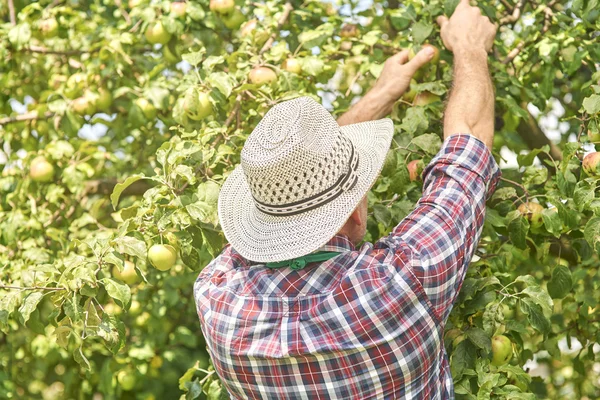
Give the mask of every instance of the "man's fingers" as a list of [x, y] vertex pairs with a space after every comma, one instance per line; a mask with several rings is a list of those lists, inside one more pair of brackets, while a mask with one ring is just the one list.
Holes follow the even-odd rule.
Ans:
[[409, 50], [407, 49], [405, 49], [393, 56], [394, 60], [399, 64], [405, 64], [408, 60]]
[[417, 53], [414, 58], [412, 58], [409, 62], [405, 64], [405, 68], [407, 68], [408, 72], [412, 75], [420, 68], [427, 63], [433, 58], [434, 54], [434, 50], [431, 46], [427, 46]]
[[440, 16], [438, 16], [436, 20], [441, 29], [442, 28], [449, 22], [447, 21], [449, 21], [447, 17], [443, 15]]

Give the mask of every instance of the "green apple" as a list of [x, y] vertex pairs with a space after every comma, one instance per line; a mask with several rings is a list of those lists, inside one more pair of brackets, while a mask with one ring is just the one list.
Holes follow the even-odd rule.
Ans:
[[125, 370], [121, 370], [117, 375], [117, 380], [119, 384], [123, 390], [128, 391], [132, 390], [135, 386], [137, 382], [135, 375], [130, 371]]
[[198, 121], [203, 119], [208, 116], [213, 114], [213, 108], [208, 93], [202, 92], [193, 89], [187, 91], [184, 99], [183, 108], [188, 118]]
[[249, 72], [249, 78], [250, 82], [254, 84], [261, 85], [268, 84], [277, 81], [277, 74], [271, 69], [267, 67], [256, 67]]
[[113, 100], [111, 92], [107, 89], [103, 88], [99, 88], [97, 94], [95, 106], [98, 111], [107, 111], [111, 108]]
[[421, 179], [421, 175], [423, 171], [424, 167], [424, 164], [422, 160], [412, 160], [407, 164], [407, 168], [409, 172], [409, 178], [411, 182], [420, 181]]
[[142, 310], [142, 308], [141, 303], [137, 300], [132, 300], [129, 308], [128, 313], [134, 316], [138, 315]]
[[592, 130], [588, 130], [587, 135], [590, 142], [596, 143], [600, 142], [600, 131], [594, 132]]
[[404, 101], [411, 103], [413, 102], [417, 94], [415, 87], [417, 85], [417, 81], [415, 79], [411, 79], [409, 89], [408, 91], [404, 93], [403, 97], [402, 97]]
[[434, 52], [434, 56], [432, 58], [429, 62], [432, 64], [438, 64], [438, 63], [440, 59], [440, 52], [438, 48], [430, 44], [425, 44], [419, 48], [415, 47], [414, 46], [409, 49], [408, 59], [411, 60], [415, 57], [418, 52], [426, 48], [432, 48]]
[[157, 115], [157, 111], [153, 104], [151, 102], [144, 98], [141, 97], [135, 100], [135, 104], [141, 109], [145, 117], [150, 120], [155, 119]]
[[87, 115], [91, 115], [95, 113], [95, 108], [93, 100], [88, 96], [84, 95], [73, 100], [71, 104], [72, 110], [77, 114], [83, 116]]
[[37, 182], [48, 182], [53, 181], [54, 175], [54, 166], [43, 157], [40, 156], [31, 161], [29, 176], [30, 175], [31, 179]]
[[544, 210], [544, 207], [538, 203], [532, 202], [527, 202], [519, 205], [518, 210], [521, 214], [523, 216], [528, 220], [529, 220], [532, 227], [540, 227], [543, 223], [542, 211]]
[[492, 338], [492, 360], [491, 364], [495, 366], [499, 366], [504, 365], [511, 360], [513, 351], [512, 347], [512, 343], [509, 338], [503, 335], [497, 335]]
[[118, 279], [129, 285], [135, 284], [138, 280], [138, 276], [135, 269], [135, 264], [128, 260], [126, 260], [122, 271], [119, 271], [118, 267], [115, 265], [112, 270], [113, 276]]
[[223, 14], [228, 14], [232, 12], [234, 10], [235, 4], [234, 0], [210, 0], [209, 5], [210, 10], [216, 13]]
[[66, 83], [65, 94], [70, 98], [74, 98], [80, 95], [83, 91], [83, 90], [87, 85], [87, 76], [83, 73], [78, 72], [72, 75], [68, 78]]
[[149, 43], [154, 44], [165, 44], [171, 39], [171, 33], [167, 32], [163, 25], [161, 21], [157, 21], [150, 24], [147, 28], [145, 32], [145, 36]]
[[181, 18], [185, 17], [186, 13], [187, 6], [186, 2], [180, 1], [175, 1], [177, 2], [172, 2], [170, 5], [170, 9], [171, 13], [175, 15], [177, 18]]
[[418, 106], [425, 106], [430, 104], [441, 100], [440, 97], [430, 92], [426, 91], [419, 93], [415, 96], [413, 103], [413, 105]]
[[152, 317], [151, 316], [146, 310], [136, 317], [134, 322], [137, 327], [145, 327], [150, 319]]
[[164, 46], [163, 47], [163, 55], [166, 61], [171, 64], [175, 64], [181, 61], [181, 59], [178, 54], [176, 47], [173, 45], [171, 45], [172, 41], [170, 43]]
[[246, 20], [245, 15], [241, 12], [239, 8], [236, 8], [230, 13], [222, 16], [222, 22], [227, 28], [231, 30], [235, 30], [239, 28]]
[[38, 134], [42, 136], [47, 134], [49, 131], [50, 126], [47, 121], [43, 120], [34, 120], [34, 127]]
[[356, 24], [345, 24], [341, 27], [340, 36], [341, 37], [346, 39], [349, 38], [353, 38], [358, 36], [359, 34], [359, 30]]
[[159, 270], [164, 271], [168, 270], [173, 267], [176, 261], [177, 257], [176, 250], [172, 246], [168, 245], [158, 244], [154, 244], [148, 251], [148, 258], [153, 266]]
[[584, 171], [591, 176], [600, 176], [600, 168], [598, 168], [600, 161], [600, 152], [595, 152], [588, 154], [584, 157], [582, 166]]
[[57, 36], [58, 32], [58, 23], [56, 19], [54, 18], [49, 18], [41, 21], [40, 20], [39, 27], [40, 31], [42, 35], [42, 37], [47, 38], [51, 38]]
[[282, 64], [282, 69], [295, 74], [301, 74], [302, 70], [302, 65], [300, 61], [298, 59], [294, 58], [287, 58]]

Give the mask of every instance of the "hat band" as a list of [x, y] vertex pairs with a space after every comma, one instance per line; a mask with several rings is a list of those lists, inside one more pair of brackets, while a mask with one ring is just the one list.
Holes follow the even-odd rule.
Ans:
[[256, 207], [263, 212], [269, 215], [280, 216], [289, 216], [299, 214], [319, 207], [332, 201], [343, 193], [352, 189], [356, 184], [358, 180], [357, 170], [358, 166], [358, 154], [350, 142], [351, 146], [350, 160], [347, 172], [339, 177], [337, 181], [332, 186], [317, 194], [293, 203], [277, 205], [269, 205], [261, 202], [254, 198]]

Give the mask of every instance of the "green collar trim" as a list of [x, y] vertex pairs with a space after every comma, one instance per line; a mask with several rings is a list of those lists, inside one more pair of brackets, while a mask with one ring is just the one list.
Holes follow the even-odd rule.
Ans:
[[342, 253], [339, 252], [333, 252], [322, 251], [313, 253], [300, 257], [289, 260], [282, 261], [278, 262], [271, 262], [264, 264], [268, 268], [284, 268], [289, 267], [294, 270], [298, 270], [302, 269], [309, 263], [326, 261]]

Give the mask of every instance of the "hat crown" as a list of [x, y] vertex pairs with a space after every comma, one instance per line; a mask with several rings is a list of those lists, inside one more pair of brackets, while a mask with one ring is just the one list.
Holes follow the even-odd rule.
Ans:
[[272, 107], [247, 139], [241, 154], [241, 164], [251, 192], [258, 205], [279, 206], [297, 203], [318, 195], [335, 185], [347, 173], [353, 152], [352, 143], [342, 135], [338, 124], [327, 110], [310, 97], [301, 97], [296, 99], [284, 102]]

